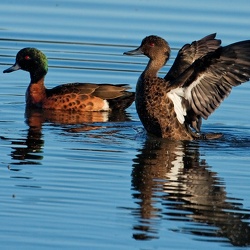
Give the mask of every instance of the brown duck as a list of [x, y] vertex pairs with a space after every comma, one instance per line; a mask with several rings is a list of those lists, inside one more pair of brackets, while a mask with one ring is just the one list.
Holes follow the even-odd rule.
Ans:
[[122, 84], [118, 85], [106, 84], [78, 83], [70, 83], [57, 86], [51, 89], [47, 89], [44, 84], [44, 80], [48, 70], [48, 62], [46, 56], [39, 50], [35, 48], [24, 48], [17, 53], [15, 65], [3, 71], [3, 73], [9, 73], [21, 69], [29, 72], [31, 80], [26, 93], [26, 101], [27, 107], [33, 107], [45, 109], [73, 111], [100, 111], [119, 110], [119, 109], [123, 110], [129, 107], [133, 103], [135, 94], [132, 92], [128, 92], [129, 86]]
[[211, 34], [197, 41], [184, 45], [178, 53], [177, 57], [172, 67], [164, 78], [157, 77], [157, 73], [166, 63], [170, 55], [170, 48], [167, 42], [163, 39], [157, 36], [152, 35], [143, 39], [141, 44], [137, 49], [123, 53], [129, 55], [134, 55], [143, 54], [150, 58], [146, 68], [139, 78], [136, 87], [136, 107], [139, 117], [147, 132], [156, 136], [166, 138], [178, 140], [209, 139], [218, 138], [223, 134], [201, 134], [200, 131], [202, 118], [207, 119], [210, 114], [218, 107], [224, 99], [231, 91], [232, 87], [237, 86], [244, 82], [248, 81], [250, 76], [250, 40], [238, 42], [224, 47], [220, 46], [222, 41], [215, 39], [216, 34]]

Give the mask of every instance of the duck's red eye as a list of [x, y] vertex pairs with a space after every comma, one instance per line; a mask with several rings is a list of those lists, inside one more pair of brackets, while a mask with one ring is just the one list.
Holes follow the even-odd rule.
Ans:
[[149, 45], [150, 47], [154, 47], [155, 45], [152, 41]]
[[23, 58], [25, 58], [25, 60], [30, 60], [30, 56], [27, 55]]

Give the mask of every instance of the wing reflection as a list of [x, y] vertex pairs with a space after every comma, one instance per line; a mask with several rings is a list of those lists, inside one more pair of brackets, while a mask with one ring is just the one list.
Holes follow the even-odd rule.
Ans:
[[134, 233], [133, 238], [141, 240], [146, 240], [154, 238], [159, 238], [158, 232], [162, 219], [178, 222], [189, 226], [180, 226], [180, 229], [174, 229], [170, 228], [170, 230], [198, 235], [206, 237], [206, 241], [213, 241], [217, 236], [217, 241], [230, 241], [232, 245], [245, 246], [250, 244], [250, 228], [246, 220], [250, 220], [250, 210], [242, 208], [242, 204], [235, 198], [227, 197], [224, 183], [199, 156], [198, 143], [188, 142], [169, 141], [156, 139], [148, 139], [134, 161], [132, 175], [132, 187], [134, 191], [133, 196], [138, 207], [137, 209], [133, 210], [133, 214], [136, 218], [137, 222], [134, 226]]
[[[130, 119], [126, 111], [112, 112], [93, 112], [73, 113], [58, 111], [27, 109], [25, 114], [26, 118], [26, 122], [28, 126], [27, 134], [24, 138], [14, 139], [11, 140], [12, 146], [11, 158], [15, 161], [10, 164], [14, 165], [35, 164], [41, 164], [41, 160], [43, 159], [43, 155], [44, 137], [42, 131], [42, 127], [44, 123], [48, 123], [52, 126], [67, 126], [66, 132], [74, 132], [89, 131], [99, 129], [103, 127], [102, 123], [109, 122], [118, 122], [129, 121]], [[94, 124], [98, 122], [98, 125]], [[15, 170], [13, 167], [11, 170]]]

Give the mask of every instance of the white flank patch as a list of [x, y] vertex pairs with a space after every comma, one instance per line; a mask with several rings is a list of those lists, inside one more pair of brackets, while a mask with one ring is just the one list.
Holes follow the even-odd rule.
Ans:
[[109, 105], [107, 100], [104, 100], [104, 104], [102, 108], [102, 111], [109, 111]]
[[184, 89], [182, 88], [177, 88], [172, 90], [166, 95], [172, 100], [172, 101], [174, 105], [174, 109], [177, 116], [178, 121], [182, 124], [184, 123], [186, 114], [186, 109], [182, 104], [182, 100], [184, 97]]
[[109, 105], [107, 100], [104, 100], [104, 104], [102, 108], [102, 111], [105, 111], [100, 113], [102, 113], [102, 120], [103, 122], [107, 122], [109, 119], [109, 112], [106, 112], [110, 110]]
[[102, 114], [103, 122], [107, 122], [109, 119], [109, 112], [102, 112]]

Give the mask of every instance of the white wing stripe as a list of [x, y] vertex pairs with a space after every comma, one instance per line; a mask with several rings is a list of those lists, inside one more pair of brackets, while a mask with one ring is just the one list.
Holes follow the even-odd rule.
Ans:
[[193, 88], [197, 86], [204, 77], [205, 76], [204, 74], [200, 76], [187, 87], [185, 91], [185, 95], [184, 97], [187, 101], [188, 99], [189, 104], [191, 104], [193, 100], [192, 93], [191, 93]]
[[183, 104], [182, 106], [182, 101], [184, 94], [184, 89], [182, 88], [176, 88], [167, 93], [167, 96], [170, 98], [174, 105], [174, 109], [177, 116], [178, 121], [182, 124], [184, 123], [186, 114], [186, 109]]

